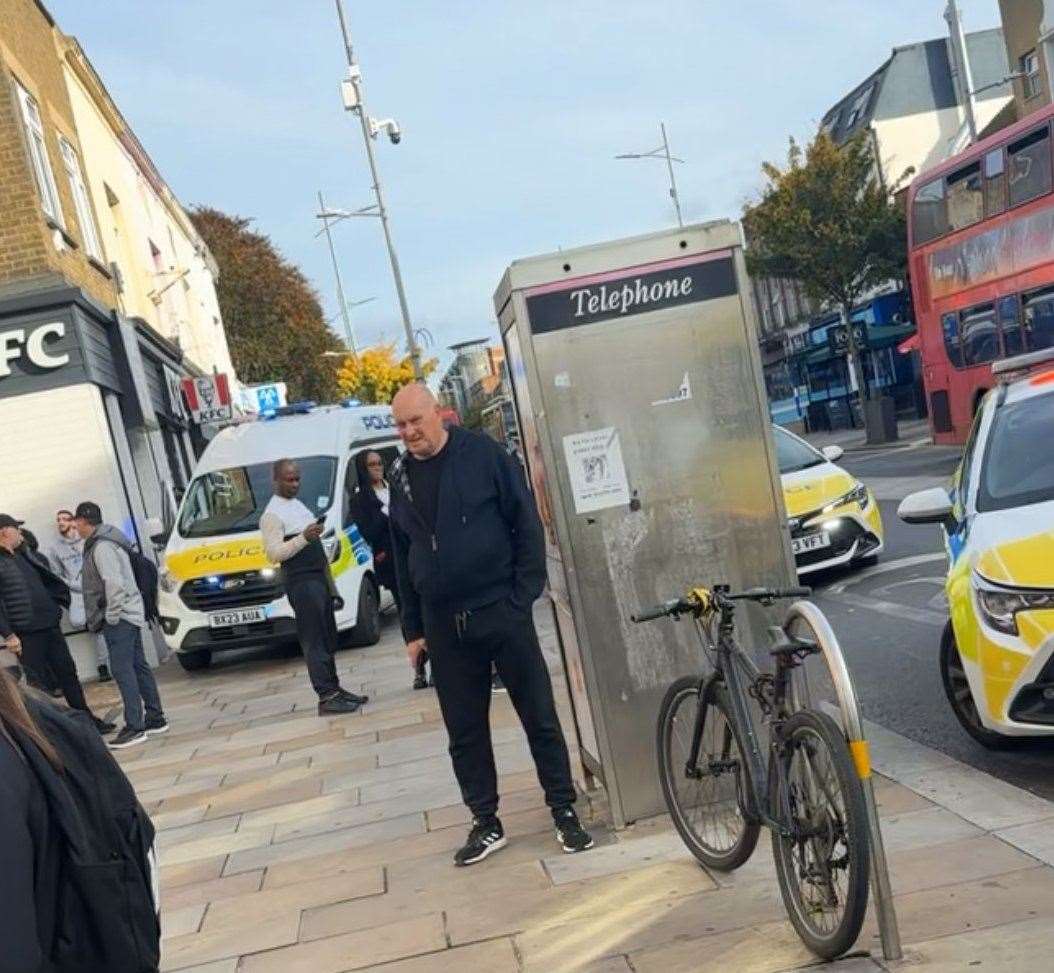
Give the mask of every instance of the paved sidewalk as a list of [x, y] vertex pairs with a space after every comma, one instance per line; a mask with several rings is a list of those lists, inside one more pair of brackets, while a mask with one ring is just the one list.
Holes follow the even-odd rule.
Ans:
[[[679, 973], [684, 970], [777, 973], [815, 964], [786, 921], [764, 836], [752, 861], [732, 875], [709, 874], [692, 861], [664, 817], [641, 822], [616, 836], [609, 827], [602, 793], [581, 804], [599, 847], [576, 857], [560, 854], [520, 729], [506, 695], [494, 697], [493, 721], [509, 847], [480, 865], [455, 870], [450, 858], [465, 836], [468, 820], [450, 770], [433, 691], [414, 692], [395, 627], [389, 624], [378, 647], [343, 652], [338, 659], [347, 686], [368, 691], [372, 700], [360, 715], [319, 719], [301, 660], [271, 654], [189, 676], [169, 662], [159, 676], [173, 731], [119, 757], [160, 831], [165, 969], [214, 973], [382, 971], [389, 973]], [[908, 966], [937, 971], [1048, 969], [1054, 933], [1054, 806], [898, 736], [874, 727], [877, 786]], [[859, 954], [830, 967], [844, 973], [886, 969], [871, 916], [859, 944]], [[108, 696], [108, 687], [91, 687], [96, 702]]]
[[828, 445], [837, 445], [847, 452], [862, 452], [894, 449], [912, 445], [923, 445], [932, 442], [928, 419], [901, 420], [898, 424], [898, 439], [890, 443], [873, 445], [867, 443], [864, 429], [842, 429], [829, 432], [804, 433], [803, 437], [819, 450]]

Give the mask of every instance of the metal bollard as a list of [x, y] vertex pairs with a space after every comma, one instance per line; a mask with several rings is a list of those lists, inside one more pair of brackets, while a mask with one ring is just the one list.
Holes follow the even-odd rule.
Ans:
[[801, 618], [815, 633], [833, 682], [851, 754], [863, 787], [871, 849], [871, 880], [884, 956], [888, 960], [899, 960], [903, 957], [884, 847], [871, 774], [869, 750], [864, 734], [857, 696], [835, 633], [823, 612], [811, 602], [799, 601], [792, 604], [784, 626], [788, 628], [795, 617]]

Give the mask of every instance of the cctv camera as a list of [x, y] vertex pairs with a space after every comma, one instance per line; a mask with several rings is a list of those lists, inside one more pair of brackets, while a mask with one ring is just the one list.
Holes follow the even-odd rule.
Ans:
[[388, 124], [387, 129], [391, 143], [395, 145], [399, 144], [402, 136], [401, 129], [395, 121], [392, 121]]

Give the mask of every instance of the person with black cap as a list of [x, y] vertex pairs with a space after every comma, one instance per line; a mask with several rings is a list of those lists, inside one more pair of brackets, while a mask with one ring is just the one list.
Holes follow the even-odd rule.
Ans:
[[115, 726], [94, 716], [88, 707], [69, 648], [60, 627], [62, 609], [70, 604], [69, 588], [51, 569], [46, 560], [26, 544], [22, 529], [23, 522], [7, 514], [0, 514], [0, 638], [4, 647], [16, 655], [27, 672], [50, 671], [58, 683], [69, 706], [91, 715], [97, 729], [104, 734], [112, 732]]
[[74, 513], [74, 524], [85, 543], [82, 573], [82, 590], [88, 631], [103, 633], [109, 651], [111, 672], [118, 685], [123, 704], [125, 725], [110, 742], [111, 749], [121, 749], [145, 742], [147, 737], [166, 732], [169, 728], [154, 675], [144, 653], [142, 631], [148, 625], [146, 608], [131, 561], [132, 544], [118, 528], [103, 522], [101, 508], [91, 500], [78, 504]]

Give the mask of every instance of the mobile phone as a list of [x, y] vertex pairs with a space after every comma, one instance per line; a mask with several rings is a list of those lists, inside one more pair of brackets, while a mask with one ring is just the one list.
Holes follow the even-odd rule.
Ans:
[[315, 519], [314, 523], [321, 526], [325, 523], [326, 517], [326, 513], [322, 513]]

